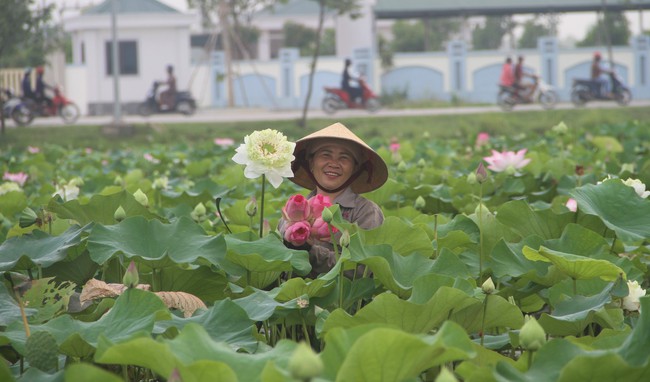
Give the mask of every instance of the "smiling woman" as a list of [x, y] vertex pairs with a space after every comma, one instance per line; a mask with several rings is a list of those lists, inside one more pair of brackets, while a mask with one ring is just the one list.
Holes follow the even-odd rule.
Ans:
[[[336, 123], [296, 141], [294, 153], [295, 159], [291, 165], [295, 176], [289, 180], [311, 191], [307, 198], [328, 197], [331, 202], [340, 206], [342, 217], [352, 223], [357, 223], [360, 228], [367, 229], [375, 228], [382, 224], [384, 217], [378, 205], [358, 194], [377, 189], [386, 182], [388, 173], [386, 164], [376, 152], [341, 123]], [[310, 238], [305, 245], [299, 248], [309, 250], [313, 276], [325, 272], [333, 267], [336, 261], [334, 250], [331, 240], [339, 240], [340, 232], [325, 242], [314, 237]], [[290, 223], [284, 218], [279, 221], [278, 229], [283, 237]], [[295, 247], [288, 243], [284, 243], [291, 247]]]

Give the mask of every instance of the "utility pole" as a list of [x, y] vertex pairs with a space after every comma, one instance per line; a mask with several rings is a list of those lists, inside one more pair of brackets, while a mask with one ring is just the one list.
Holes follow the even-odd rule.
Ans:
[[119, 65], [119, 55], [116, 19], [118, 4], [118, 0], [112, 0], [111, 15], [112, 60], [112, 67], [114, 96], [113, 123], [115, 126], [119, 126], [121, 121], [121, 113], [119, 81], [120, 70]]
[[229, 7], [228, 0], [220, 0], [218, 11], [220, 25], [221, 25], [223, 49], [224, 49], [224, 55], [226, 70], [226, 83], [228, 102], [228, 107], [233, 107], [234, 105], [233, 85], [232, 74], [232, 58], [231, 35], [231, 31], [228, 18], [229, 12]]

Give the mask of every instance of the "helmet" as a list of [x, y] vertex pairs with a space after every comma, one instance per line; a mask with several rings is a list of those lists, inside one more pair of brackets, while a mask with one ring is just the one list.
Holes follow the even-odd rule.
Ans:
[[27, 75], [31, 74], [32, 70], [32, 68], [30, 67], [26, 67], [24, 70], [24, 74]]
[[42, 74], [44, 72], [44, 68], [43, 66], [39, 66], [36, 68], [36, 72], [39, 74]]
[[594, 58], [598, 59], [602, 58], [601, 57], [600, 51], [599, 53], [598, 51], [594, 53]]

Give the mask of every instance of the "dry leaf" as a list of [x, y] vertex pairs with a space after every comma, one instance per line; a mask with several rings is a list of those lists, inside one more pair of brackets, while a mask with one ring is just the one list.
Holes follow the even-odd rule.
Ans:
[[[80, 295], [80, 301], [82, 304], [89, 301], [101, 298], [114, 297], [122, 294], [126, 288], [125, 285], [118, 283], [107, 283], [103, 281], [95, 279], [90, 279], [84, 286]], [[146, 284], [137, 284], [137, 289], [150, 290], [150, 285]]]
[[181, 310], [184, 314], [185, 318], [191, 317], [196, 310], [201, 308], [207, 309], [206, 305], [197, 297], [188, 293], [178, 291], [174, 292], [155, 292], [169, 308], [173, 308]]

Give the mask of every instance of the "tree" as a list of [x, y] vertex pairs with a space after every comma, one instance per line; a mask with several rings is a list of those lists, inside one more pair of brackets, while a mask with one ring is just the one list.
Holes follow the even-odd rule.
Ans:
[[[300, 49], [300, 56], [312, 56], [315, 50], [316, 34], [316, 30], [295, 22], [289, 21], [283, 25], [284, 45], [286, 47], [294, 47]], [[324, 33], [321, 44], [321, 55], [331, 55], [335, 54], [335, 32], [332, 28], [324, 31]]]
[[[614, 46], [627, 45], [631, 34], [628, 21], [623, 12], [605, 12], [603, 20], [601, 20], [596, 24], [592, 25], [589, 29], [584, 39], [575, 44], [580, 47], [586, 47], [612, 44], [610, 45]], [[609, 34], [609, 44], [608, 41], [606, 34]]]
[[446, 19], [438, 18], [436, 19], [430, 19], [411, 21], [407, 21], [401, 20], [394, 23], [392, 27], [392, 33], [394, 38], [391, 44], [393, 52], [412, 52], [435, 51], [444, 49], [444, 44], [456, 33], [460, 30], [461, 22], [457, 19]]
[[359, 0], [312, 0], [317, 2], [319, 7], [318, 26], [316, 36], [316, 42], [311, 64], [307, 92], [301, 118], [298, 124], [302, 127], [306, 127], [306, 123], [308, 107], [311, 97], [313, 85], [313, 80], [321, 47], [325, 15], [327, 11], [335, 11], [339, 16], [348, 15], [353, 18], [359, 17], [357, 13], [360, 7]]
[[487, 16], [484, 25], [477, 25], [472, 31], [472, 43], [475, 50], [499, 49], [504, 36], [512, 31], [516, 24], [513, 22], [511, 17], [507, 16]]
[[518, 48], [537, 48], [537, 42], [540, 37], [548, 36], [553, 34], [552, 26], [547, 23], [545, 23], [537, 17], [533, 19], [527, 20], [523, 25], [524, 29], [523, 33], [518, 43]]
[[36, 0], [0, 0], [0, 66], [31, 66], [42, 65], [45, 61], [45, 56], [53, 47], [45, 32], [54, 7], [52, 4], [44, 7], [35, 7]]

